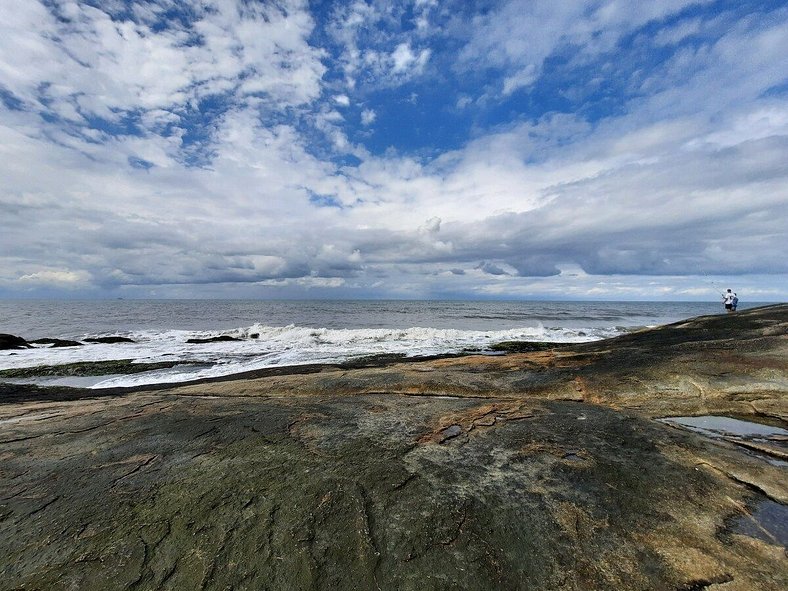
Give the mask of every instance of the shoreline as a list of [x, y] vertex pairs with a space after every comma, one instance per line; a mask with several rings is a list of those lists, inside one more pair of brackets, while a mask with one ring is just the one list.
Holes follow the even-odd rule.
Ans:
[[[268, 309], [265, 302], [246, 305], [163, 305], [147, 316], [140, 305], [127, 309], [120, 304], [96, 311], [94, 320], [85, 317], [85, 304], [61, 310], [36, 310], [40, 318], [29, 320], [26, 328], [20, 324], [33, 310], [10, 310], [3, 330], [28, 338], [44, 335], [35, 347], [26, 351], [0, 351], [0, 376], [4, 370], [37, 366], [134, 360], [147, 363], [179, 362], [182, 369], [162, 370], [151, 376], [139, 375], [127, 380], [114, 378], [104, 386], [135, 386], [144, 381], [157, 382], [234, 374], [259, 368], [301, 364], [333, 364], [348, 358], [381, 353], [402, 353], [421, 356], [485, 349], [494, 343], [517, 340], [559, 342], [579, 342], [607, 337], [716, 310], [715, 305], [673, 307], [662, 303], [544, 304], [527, 302], [477, 305], [471, 302], [443, 308], [434, 302], [411, 303], [406, 307], [367, 305], [344, 307], [339, 304], [292, 306], [278, 304]], [[189, 320], [194, 314], [199, 319], [208, 314], [209, 320]]]
[[[37, 366], [0, 370], [0, 404], [10, 400], [15, 401], [41, 399], [63, 400], [90, 397], [116, 396], [138, 391], [143, 392], [167, 390], [179, 387], [258, 379], [279, 376], [314, 374], [326, 371], [342, 371], [356, 369], [377, 369], [400, 363], [407, 364], [479, 356], [493, 356], [556, 350], [574, 353], [617, 345], [632, 335], [683, 326], [688, 322], [707, 321], [728, 317], [725, 313], [688, 318], [661, 325], [649, 327], [637, 327], [618, 336], [577, 343], [542, 341], [509, 341], [491, 344], [489, 351], [469, 351], [428, 355], [410, 356], [400, 353], [385, 353], [365, 355], [341, 362], [309, 363], [273, 366], [227, 374], [173, 382], [164, 382], [126, 386], [99, 388], [72, 386], [52, 386], [3, 382], [5, 372], [29, 372], [31, 378], [39, 370], [54, 370], [72, 365], [85, 366], [87, 373], [43, 373], [42, 376], [100, 376], [106, 374], [90, 372], [92, 368], [106, 364], [123, 364], [133, 367], [141, 365], [147, 367], [143, 370], [135, 370], [134, 374], [165, 366], [174, 367], [189, 361], [135, 363], [133, 359], [124, 359], [109, 361], [88, 361], [56, 366]], [[783, 309], [787, 304], [769, 304], [746, 309], [748, 313]], [[17, 396], [12, 395], [15, 390], [21, 391]]]

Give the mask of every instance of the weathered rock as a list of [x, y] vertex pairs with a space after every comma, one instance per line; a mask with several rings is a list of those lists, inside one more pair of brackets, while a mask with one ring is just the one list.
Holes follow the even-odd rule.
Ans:
[[51, 376], [72, 376], [76, 377], [95, 376], [114, 374], [131, 374], [160, 369], [170, 368], [180, 364], [176, 361], [168, 362], [136, 363], [130, 359], [124, 360], [112, 360], [92, 362], [78, 362], [66, 364], [40, 366], [0, 370], [0, 378], [27, 378]]
[[561, 348], [561, 344], [553, 342], [521, 341], [503, 341], [490, 346], [491, 351], [497, 351], [513, 353], [528, 352], [552, 350]]
[[107, 336], [103, 337], [96, 337], [88, 338], [84, 339], [85, 342], [92, 343], [107, 344], [130, 343], [136, 343], [133, 339], [127, 337], [117, 336]]
[[30, 341], [28, 341], [32, 344], [41, 344], [39, 345], [47, 344], [51, 345], [51, 348], [82, 346], [85, 344], [78, 341], [64, 339], [48, 338], [42, 338]]
[[30, 348], [30, 344], [24, 339], [15, 335], [7, 334], [0, 333], [0, 350], [19, 349]]
[[218, 336], [203, 338], [195, 338], [187, 339], [186, 343], [195, 344], [202, 344], [207, 343], [220, 342], [239, 341], [240, 339], [233, 337], [229, 335], [222, 335]]
[[475, 356], [357, 368], [315, 367], [291, 374], [261, 372], [258, 378], [195, 384], [154, 391], [119, 392], [73, 391], [73, 399], [47, 402], [45, 390], [19, 388], [0, 409], [0, 589], [379, 589], [383, 590], [504, 589], [698, 589], [781, 590], [788, 587], [788, 566], [781, 540], [759, 524], [762, 514], [783, 515], [773, 505], [788, 503], [786, 469], [752, 456], [732, 442], [707, 438], [652, 420], [652, 416], [726, 412], [784, 423], [788, 402], [788, 305], [731, 316], [703, 318], [603, 342], [496, 357]]

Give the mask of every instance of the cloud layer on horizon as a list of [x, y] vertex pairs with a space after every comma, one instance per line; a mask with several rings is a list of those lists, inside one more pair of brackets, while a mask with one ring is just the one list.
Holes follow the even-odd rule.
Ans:
[[595, 297], [611, 299], [709, 298], [711, 281], [731, 281], [751, 299], [788, 299], [788, 10], [779, 2], [697, 2], [673, 0], [653, 4], [599, 0], [569, 4], [514, 0], [481, 3], [475, 13], [468, 3], [418, 0], [397, 3], [359, 0], [321, 4], [319, 10], [304, 0], [269, 2], [204, 1], [186, 4], [172, 0], [89, 2], [33, 1], [0, 7], [0, 296], [253, 297]]

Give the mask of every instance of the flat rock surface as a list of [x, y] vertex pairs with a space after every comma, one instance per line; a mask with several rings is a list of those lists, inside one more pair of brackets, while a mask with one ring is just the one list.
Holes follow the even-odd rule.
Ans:
[[0, 589], [413, 589], [555, 589], [780, 590], [788, 588], [788, 566], [784, 538], [788, 483], [785, 467], [728, 439], [713, 439], [653, 419], [667, 416], [726, 415], [785, 427], [788, 414], [788, 306], [780, 305], [729, 315], [705, 317], [596, 343], [498, 356], [475, 356], [357, 368], [320, 367], [162, 389], [106, 392], [3, 386], [0, 395]]

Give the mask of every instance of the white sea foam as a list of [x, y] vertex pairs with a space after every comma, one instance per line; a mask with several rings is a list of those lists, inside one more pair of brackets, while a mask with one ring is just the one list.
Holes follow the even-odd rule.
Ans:
[[[269, 326], [255, 325], [224, 331], [134, 331], [122, 334], [132, 339], [135, 343], [95, 344], [66, 348], [36, 347], [32, 349], [0, 352], [0, 369], [54, 365], [78, 362], [129, 359], [139, 362], [177, 361], [183, 363], [172, 368], [110, 378], [93, 383], [92, 388], [131, 386], [155, 383], [172, 383], [203, 378], [223, 376], [268, 367], [344, 361], [361, 356], [379, 354], [400, 354], [416, 356], [461, 352], [466, 349], [484, 349], [497, 342], [511, 340], [563, 342], [580, 342], [613, 336], [621, 332], [615, 328], [553, 328], [541, 326], [495, 331], [479, 331], [415, 327], [404, 329], [333, 329], [296, 326]], [[197, 344], [187, 343], [187, 339], [205, 339], [226, 335], [240, 340]], [[82, 338], [105, 336], [86, 334]]]

